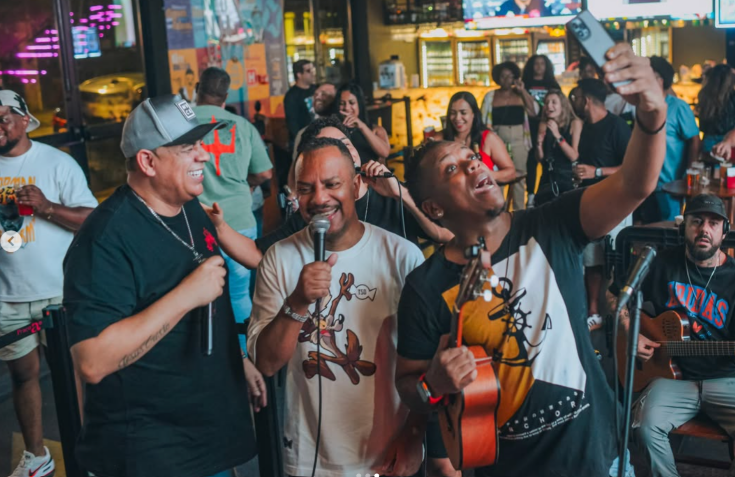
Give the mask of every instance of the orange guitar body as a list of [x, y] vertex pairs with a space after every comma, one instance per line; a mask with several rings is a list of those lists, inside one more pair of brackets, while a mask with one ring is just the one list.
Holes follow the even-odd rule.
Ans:
[[[689, 341], [690, 323], [685, 313], [676, 311], [667, 311], [652, 319], [641, 311], [640, 334], [655, 342], [684, 342]], [[633, 392], [640, 392], [652, 381], [657, 378], [681, 379], [682, 375], [671, 356], [663, 346], [654, 350], [653, 356], [647, 362], [635, 357], [635, 370]], [[619, 332], [617, 343], [618, 375], [621, 382], [625, 383], [625, 373], [627, 346], [626, 332]]]
[[455, 469], [468, 469], [492, 465], [497, 461], [498, 451], [497, 410], [500, 399], [500, 386], [495, 370], [482, 346], [470, 346], [469, 349], [479, 363], [477, 367], [478, 377], [460, 393], [448, 397], [449, 403], [438, 411], [444, 444], [451, 462]]

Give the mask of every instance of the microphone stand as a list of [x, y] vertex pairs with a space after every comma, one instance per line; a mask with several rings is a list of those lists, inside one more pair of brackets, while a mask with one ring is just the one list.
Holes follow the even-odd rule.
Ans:
[[624, 394], [623, 400], [624, 414], [623, 441], [618, 450], [619, 463], [617, 477], [624, 477], [627, 470], [627, 463], [625, 458], [629, 439], [632, 404], [635, 363], [639, 338], [640, 320], [640, 307], [642, 304], [642, 294], [639, 289], [631, 298], [629, 306], [630, 318], [627, 341], [627, 355]]

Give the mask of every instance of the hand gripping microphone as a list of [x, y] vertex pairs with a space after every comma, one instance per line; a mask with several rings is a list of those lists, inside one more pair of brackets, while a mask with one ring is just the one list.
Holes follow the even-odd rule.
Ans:
[[319, 214], [314, 216], [313, 216], [310, 222], [310, 229], [313, 234], [314, 244], [315, 261], [325, 261], [325, 237], [327, 232], [331, 225], [328, 215], [324, 214]]
[[[383, 173], [373, 177], [376, 178], [388, 178], [395, 177], [393, 173], [389, 172], [385, 172]], [[356, 174], [363, 176], [366, 176], [366, 173], [359, 168], [361, 167], [355, 166], [355, 170]]]
[[641, 253], [639, 258], [636, 263], [619, 295], [617, 311], [616, 315], [617, 317], [627, 304], [633, 295], [638, 289], [649, 272], [652, 263], [656, 255], [656, 250], [650, 246], [646, 246]]

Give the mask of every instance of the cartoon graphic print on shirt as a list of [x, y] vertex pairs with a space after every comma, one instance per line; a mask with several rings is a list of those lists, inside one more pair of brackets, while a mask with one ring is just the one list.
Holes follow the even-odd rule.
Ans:
[[36, 178], [33, 176], [27, 178], [23, 177], [11, 178], [10, 177], [0, 178], [0, 234], [7, 231], [14, 231], [20, 233], [22, 240], [22, 248], [26, 247], [29, 243], [35, 241], [35, 216], [23, 216], [19, 215], [18, 208], [16, 201], [15, 188], [36, 183]]
[[[299, 343], [311, 343], [316, 345], [319, 336], [321, 348], [329, 353], [319, 352], [319, 366], [317, 366], [317, 351], [309, 351], [307, 360], [303, 360], [302, 367], [307, 379], [312, 379], [318, 372], [325, 378], [335, 381], [336, 377], [328, 364], [340, 365], [354, 386], [360, 383], [360, 373], [364, 376], [372, 376], [376, 371], [375, 363], [360, 359], [363, 349], [358, 337], [352, 330], [346, 329], [346, 343], [344, 352], [339, 348], [338, 337], [344, 329], [345, 315], [337, 314], [339, 305], [343, 298], [349, 301], [353, 298], [362, 299], [368, 298], [364, 291], [369, 290], [374, 298], [376, 289], [371, 290], [365, 285], [354, 286], [355, 281], [353, 273], [342, 273], [339, 280], [340, 290], [339, 295], [335, 298], [328, 296], [322, 300], [323, 306], [321, 310], [317, 310], [318, 318], [312, 315], [303, 325], [298, 338]], [[353, 289], [359, 292], [354, 294]]]
[[669, 299], [664, 306], [668, 309], [685, 309], [688, 315], [692, 319], [692, 329], [701, 340], [711, 340], [715, 339], [704, 325], [710, 325], [721, 331], [725, 326], [730, 306], [726, 299], [719, 297], [715, 292], [707, 290], [701, 287], [671, 280], [668, 284]]
[[[567, 310], [553, 271], [535, 238], [509, 258], [493, 265], [493, 269], [501, 275], [508, 269], [507, 277], [502, 278], [494, 294], [506, 298], [499, 305], [497, 299], [489, 303], [479, 300], [467, 303], [464, 308], [463, 339], [467, 345], [482, 345], [489, 356], [493, 357], [501, 389], [498, 417], [501, 438], [512, 440], [529, 438], [573, 418], [589, 407], [584, 395], [586, 376], [579, 357]], [[559, 387], [565, 396], [554, 402], [548, 402], [537, 410], [525, 402], [536, 381], [542, 381]], [[458, 290], [457, 286], [444, 293], [443, 297], [447, 306], [452, 309]], [[547, 295], [537, 287], [537, 283], [549, 283]]]

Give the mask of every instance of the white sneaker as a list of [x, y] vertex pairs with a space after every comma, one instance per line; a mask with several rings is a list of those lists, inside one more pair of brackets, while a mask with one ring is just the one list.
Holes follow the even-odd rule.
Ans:
[[52, 477], [55, 472], [55, 465], [48, 448], [44, 446], [45, 456], [37, 457], [32, 453], [25, 451], [24, 452], [19, 464], [12, 474], [8, 477]]
[[590, 331], [592, 331], [598, 329], [602, 327], [603, 321], [602, 317], [598, 314], [593, 314], [588, 317], [587, 322], [589, 330]]

